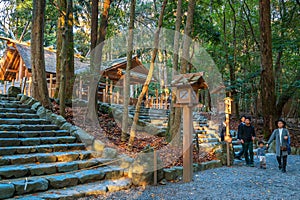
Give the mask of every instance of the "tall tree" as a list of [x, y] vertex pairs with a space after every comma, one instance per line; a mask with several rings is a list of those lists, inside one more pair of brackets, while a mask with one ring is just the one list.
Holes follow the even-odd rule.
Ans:
[[67, 35], [67, 39], [66, 37], [67, 43], [66, 47], [67, 49], [67, 55], [66, 53], [67, 59], [66, 57], [67, 62], [65, 66], [66, 70], [66, 100], [71, 101], [73, 93], [73, 88], [75, 79], [74, 70], [74, 39], [73, 28], [74, 24], [73, 9], [73, 0], [67, 0], [67, 21], [66, 19], [67, 25], [66, 33]]
[[260, 40], [261, 62], [261, 74], [262, 108], [262, 112], [264, 121], [264, 125], [263, 129], [265, 136], [269, 136], [274, 128], [274, 120], [275, 122], [274, 116], [276, 116], [276, 103], [275, 84], [275, 80], [273, 68], [272, 57], [272, 46], [271, 23], [270, 0], [260, 0], [259, 3], [260, 25]]
[[128, 149], [131, 150], [132, 150], [133, 145], [136, 134], [137, 123], [139, 118], [139, 114], [144, 95], [145, 95], [148, 90], [150, 82], [152, 79], [155, 63], [156, 58], [158, 50], [159, 44], [159, 38], [163, 22], [163, 18], [166, 5], [168, 1], [169, 0], [164, 0], [162, 6], [161, 11], [159, 17], [158, 24], [158, 28], [156, 32], [155, 31], [154, 42], [154, 48], [152, 53], [149, 71], [146, 79], [141, 92], [139, 95], [138, 100], [136, 106], [136, 111], [133, 119], [133, 123], [131, 128], [129, 141], [128, 144]]
[[135, 13], [135, 8], [136, 2], [135, 0], [131, 0], [130, 16], [129, 29], [128, 41], [127, 54], [127, 63], [124, 81], [123, 88], [123, 96], [124, 100], [123, 105], [124, 107], [122, 121], [122, 130], [121, 141], [125, 142], [127, 140], [128, 124], [128, 108], [130, 96], [130, 70], [132, 66], [133, 45], [133, 36]]
[[72, 34], [73, 27], [72, 23], [73, 19], [72, 15], [73, 9], [72, 10], [73, 5], [72, 0], [67, 0], [67, 5], [66, 12], [64, 15], [64, 21], [66, 22], [62, 28], [62, 46], [59, 57], [61, 62], [60, 67], [60, 85], [59, 89], [60, 109], [60, 114], [65, 117], [65, 106], [66, 100], [70, 100], [72, 96], [73, 89], [72, 74], [74, 75], [74, 60], [73, 39], [73, 32]]
[[[169, 117], [168, 126], [168, 141], [172, 141], [174, 144], [178, 144], [180, 136], [181, 113], [181, 108], [177, 107], [174, 107], [173, 104], [176, 100], [176, 95], [175, 91], [172, 91], [172, 95], [171, 110]], [[174, 42], [173, 63], [173, 72], [178, 72], [179, 66], [178, 61], [179, 63], [179, 48], [180, 30], [182, 18], [182, 0], [178, 0], [177, 4], [176, 15], [175, 29]]]
[[[64, 79], [66, 82], [65, 86], [66, 88], [64, 98], [67, 100], [71, 100], [73, 92], [74, 76], [74, 46], [73, 25], [74, 21], [73, 16], [73, 1], [67, 0], [60, 0], [56, 3], [59, 10], [59, 16], [57, 24], [57, 53], [56, 58], [57, 56], [56, 65], [56, 88], [54, 96], [56, 97], [61, 96], [59, 94], [61, 75], [61, 67], [65, 67], [65, 75]], [[61, 53], [64, 44], [66, 49], [65, 48], [66, 53], [64, 54]], [[64, 62], [63, 59], [67, 59], [67, 62]], [[66, 39], [68, 41], [62, 41]], [[60, 66], [63, 64], [65, 66]]]
[[[101, 16], [101, 21], [97, 35], [97, 45], [99, 45], [100, 46], [96, 48], [97, 49], [95, 53], [95, 48], [93, 49], [92, 50], [91, 68], [92, 78], [90, 83], [89, 92], [89, 99], [88, 110], [87, 115], [88, 119], [92, 120], [97, 119], [98, 103], [98, 84], [100, 72], [100, 68], [102, 60], [102, 52], [106, 35], [109, 17], [109, 12], [112, 1], [113, 0], [104, 0], [102, 13]], [[94, 32], [98, 25], [95, 25], [96, 21], [94, 21], [95, 19], [95, 15], [98, 13], [95, 13], [95, 8], [93, 8], [94, 13], [92, 13], [93, 16], [92, 27]], [[92, 31], [91, 35], [92, 39], [91, 37], [92, 42], [91, 47], [93, 47], [94, 46], [95, 38], [94, 38], [96, 34], [95, 35]], [[98, 8], [98, 3], [97, 5], [93, 5], [92, 7], [97, 6]], [[93, 1], [93, 3], [97, 3], [97, 1]], [[97, 55], [97, 60], [96, 58]]]
[[51, 107], [51, 104], [49, 98], [45, 68], [45, 60], [43, 43], [44, 41], [44, 22], [46, 2], [45, 0], [33, 0], [33, 12], [32, 19], [31, 42], [31, 65], [32, 69], [33, 89], [33, 97], [40, 101], [43, 106], [49, 108]]

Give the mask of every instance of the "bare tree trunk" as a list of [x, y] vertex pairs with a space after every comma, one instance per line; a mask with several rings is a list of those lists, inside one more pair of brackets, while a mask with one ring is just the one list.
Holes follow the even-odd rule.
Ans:
[[65, 97], [68, 102], [71, 102], [73, 93], [73, 88], [75, 79], [74, 74], [74, 43], [73, 26], [74, 22], [73, 21], [73, 0], [67, 0], [67, 36], [66, 40], [68, 40], [67, 43], [66, 48], [67, 46], [67, 55], [66, 53], [67, 58], [67, 62], [65, 66], [66, 68], [66, 93]]
[[[70, 66], [72, 66], [72, 62], [74, 63], [74, 60], [73, 45], [69, 43], [73, 43], [73, 33], [70, 33], [73, 27], [72, 23], [70, 21], [74, 20], [73, 19], [72, 14], [72, 0], [68, 0], [67, 2], [67, 6], [65, 15], [65, 19], [64, 21], [68, 23], [64, 23], [62, 35], [62, 46], [60, 54], [60, 62], [61, 60], [60, 69], [60, 85], [59, 89], [60, 109], [60, 113], [64, 118], [65, 116], [66, 99], [68, 99], [68, 92], [66, 91], [73, 87], [68, 85], [73, 84], [70, 81]], [[73, 75], [74, 73], [74, 65], [73, 66]]]
[[65, 15], [67, 7], [67, 0], [58, 0], [57, 3], [57, 7], [60, 9], [59, 16], [57, 23], [57, 29], [56, 44], [57, 48], [56, 55], [56, 87], [54, 95], [55, 98], [59, 97], [60, 79], [60, 74], [62, 61], [61, 60], [61, 55], [63, 39], [63, 34], [65, 23]]
[[275, 84], [275, 79], [273, 70], [272, 57], [272, 46], [271, 29], [270, 0], [259, 0], [260, 20], [260, 33], [261, 45], [260, 43], [261, 51], [261, 77], [262, 99], [262, 112], [264, 121], [264, 125], [263, 130], [265, 137], [269, 137], [272, 132], [274, 128], [274, 123], [275, 119], [274, 118], [276, 111], [276, 107]]
[[127, 140], [128, 124], [128, 110], [130, 95], [130, 70], [132, 65], [133, 45], [133, 32], [134, 28], [135, 10], [136, 0], [131, 0], [130, 16], [129, 29], [128, 41], [127, 56], [127, 63], [124, 81], [124, 86], [123, 90], [124, 92], [123, 97], [124, 95], [124, 101], [123, 105], [124, 107], [122, 121], [122, 128], [121, 141], [124, 142]]
[[140, 109], [143, 98], [147, 91], [151, 80], [153, 75], [154, 67], [155, 62], [158, 50], [159, 41], [159, 37], [161, 29], [163, 22], [163, 17], [166, 5], [168, 1], [169, 0], [164, 0], [160, 14], [158, 24], [158, 28], [155, 34], [154, 43], [154, 48], [152, 54], [149, 71], [146, 79], [141, 92], [138, 98], [138, 100], [136, 106], [136, 111], [134, 116], [133, 123], [131, 128], [129, 141], [128, 145], [128, 149], [131, 150], [133, 145], [136, 133], [137, 123], [138, 122]]
[[186, 23], [184, 33], [183, 50], [183, 54], [181, 60], [181, 67], [182, 65], [181, 72], [183, 74], [188, 73], [188, 68], [189, 62], [190, 61], [186, 60], [190, 58], [190, 54], [191, 36], [193, 24], [193, 20], [195, 9], [195, 0], [189, 0], [188, 6], [188, 10]]
[[[177, 108], [173, 106], [173, 104], [176, 100], [176, 96], [175, 91], [172, 91], [172, 99], [170, 112], [168, 126], [167, 140], [172, 142], [175, 146], [179, 144], [180, 136], [181, 113], [181, 108], [177, 107]], [[174, 76], [174, 72], [178, 72], [179, 52], [179, 45], [180, 29], [182, 18], [182, 0], [178, 0], [177, 5], [176, 16], [175, 29], [174, 42], [173, 63], [173, 74]]]
[[31, 64], [32, 68], [33, 90], [33, 97], [40, 101], [43, 106], [48, 108], [52, 108], [49, 98], [45, 68], [45, 62], [43, 42], [44, 40], [44, 21], [46, 2], [45, 0], [33, 0], [33, 14], [32, 19], [31, 42]]
[[[102, 62], [102, 58], [103, 42], [105, 39], [108, 24], [109, 12], [110, 7], [112, 0], [105, 0], [103, 4], [103, 10], [101, 16], [101, 21], [98, 33], [97, 34], [97, 44], [100, 45], [97, 49], [97, 54], [95, 55], [96, 51], [92, 53], [91, 64], [92, 77], [90, 82], [89, 93], [89, 102], [88, 107], [87, 118], [91, 120], [97, 119], [98, 103], [97, 104], [98, 98], [98, 84], [100, 72], [100, 67]], [[93, 35], [92, 42], [94, 42], [95, 38], [94, 39], [95, 34], [91, 33], [91, 38]], [[95, 31], [94, 28], [97, 27], [94, 23], [96, 23], [97, 22], [93, 22], [93, 31]], [[93, 16], [93, 19], [95, 19], [96, 12]], [[96, 58], [96, 57], [97, 55], [97, 64], [95, 60]], [[97, 3], [96, 1], [94, 2], [93, 0], [93, 3]], [[91, 44], [91, 47], [95, 45]], [[95, 11], [95, 9], [92, 10]], [[98, 8], [98, 3], [97, 6]]]

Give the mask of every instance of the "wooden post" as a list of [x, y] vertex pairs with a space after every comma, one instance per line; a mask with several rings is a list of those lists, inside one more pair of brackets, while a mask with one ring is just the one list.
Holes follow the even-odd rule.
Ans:
[[109, 86], [109, 80], [107, 75], [106, 78], [106, 84], [105, 88], [106, 92], [106, 101], [104, 102], [110, 102], [108, 100], [109, 94], [108, 96]]
[[164, 94], [161, 94], [160, 99], [160, 104], [159, 108], [162, 109], [163, 109], [163, 108]]
[[83, 87], [82, 75], [81, 77], [80, 75], [79, 88], [79, 99], [82, 99]]
[[169, 99], [168, 93], [165, 93], [165, 109], [168, 109], [168, 97]]
[[147, 90], [146, 95], [145, 107], [148, 108], [149, 108], [149, 90]]
[[156, 89], [156, 106], [157, 110], [159, 105], [158, 104], [158, 89]]
[[49, 93], [50, 97], [53, 97], [52, 90], [53, 92], [53, 74], [50, 74], [50, 79], [49, 83], [50, 81], [49, 85], [50, 89], [49, 87]]
[[156, 187], [157, 183], [157, 153], [155, 148], [154, 151], [154, 159], [153, 157], [154, 161], [153, 164], [154, 162], [154, 178], [153, 176], [154, 180], [154, 184]]
[[111, 79], [110, 84], [110, 103], [113, 104], [113, 82]]
[[7, 86], [7, 81], [4, 81], [3, 94], [4, 94], [8, 93], [6, 92]]
[[102, 102], [105, 103], [106, 96], [106, 92], [104, 88], [102, 91], [102, 99], [103, 97]]
[[230, 138], [230, 129], [229, 125], [230, 127], [229, 118], [229, 114], [226, 114], [226, 144], [227, 160], [227, 166], [230, 166], [230, 140], [229, 142]]
[[120, 104], [119, 103], [120, 94], [119, 91], [117, 91], [116, 104]]
[[16, 85], [15, 84], [15, 80], [12, 80], [12, 86]]
[[23, 61], [21, 57], [20, 60], [19, 65], [19, 69], [18, 78], [20, 82], [22, 80], [24, 76], [23, 71]]
[[184, 182], [188, 182], [192, 181], [193, 173], [193, 147], [192, 149], [193, 140], [192, 136], [193, 132], [193, 126], [192, 109], [190, 106], [186, 105], [183, 108], [183, 180]]
[[153, 108], [154, 99], [152, 95], [151, 97], [150, 108]]
[[28, 96], [31, 96], [32, 82], [32, 77], [30, 77], [29, 80], [28, 92]]

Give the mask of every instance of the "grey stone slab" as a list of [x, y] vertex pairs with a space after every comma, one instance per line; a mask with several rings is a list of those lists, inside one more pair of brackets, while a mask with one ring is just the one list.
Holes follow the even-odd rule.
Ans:
[[72, 162], [68, 163], [63, 163], [57, 164], [57, 171], [61, 173], [66, 172], [68, 172], [78, 170], [78, 164], [75, 162]]
[[20, 145], [21, 141], [17, 138], [0, 138], [0, 145], [1, 147], [10, 146], [16, 146]]
[[10, 159], [6, 157], [0, 157], [0, 166], [7, 165], [11, 164], [10, 163]]
[[47, 163], [56, 162], [57, 160], [57, 159], [56, 155], [50, 154], [40, 154], [36, 156], [38, 162], [41, 163]]
[[84, 183], [93, 181], [100, 180], [104, 179], [105, 175], [105, 173], [98, 169], [93, 169], [95, 170], [84, 170], [80, 172], [74, 174], [78, 177], [80, 183]]
[[124, 178], [122, 179], [121, 179], [113, 181], [108, 181], [106, 184], [106, 186], [109, 192], [114, 192], [122, 190], [129, 189], [131, 187], [132, 183], [130, 179]]
[[40, 138], [21, 138], [20, 140], [23, 146], [33, 146], [41, 144], [41, 142]]
[[1, 148], [0, 149], [0, 153], [1, 157], [3, 155], [11, 155], [15, 154], [16, 150], [14, 147], [3, 147]]
[[6, 178], [14, 178], [12, 177], [16, 178], [23, 177], [28, 174], [28, 169], [22, 166], [2, 166], [4, 167], [0, 167], [0, 176]]
[[4, 131], [0, 131], [0, 138], [17, 138], [18, 136], [18, 132]]
[[110, 166], [108, 167], [104, 167], [100, 170], [103, 171], [105, 174], [105, 179], [116, 179], [121, 178], [124, 174], [124, 169], [116, 166]]
[[68, 145], [66, 144], [54, 144], [53, 147], [54, 145], [54, 150], [55, 152], [59, 152], [68, 151]]
[[61, 174], [63, 175], [58, 175], [48, 176], [46, 177], [49, 182], [49, 185], [53, 188], [61, 188], [73, 186], [77, 185], [79, 180], [77, 176], [70, 174]]
[[55, 132], [56, 136], [67, 136], [71, 134], [66, 130], [56, 130]]
[[0, 127], [0, 131], [18, 131], [19, 130], [19, 126], [17, 125], [9, 125], [1, 124]]
[[[40, 191], [44, 191], [48, 189], [48, 182], [46, 179], [42, 178], [31, 178], [30, 180], [29, 178], [27, 182], [23, 180], [19, 181], [12, 182], [15, 186], [16, 194], [20, 195], [22, 194], [34, 192]], [[26, 184], [26, 188], [25, 186]]]
[[81, 169], [87, 168], [98, 165], [100, 163], [95, 159], [90, 159], [92, 160], [88, 160], [78, 161], [78, 168]]
[[78, 151], [80, 152], [79, 157], [80, 160], [88, 159], [91, 158], [92, 154], [92, 152], [88, 151]]
[[18, 154], [22, 154], [35, 153], [36, 151], [35, 147], [33, 146], [28, 146], [22, 147], [23, 146], [19, 147], [15, 147], [16, 149], [16, 153]]
[[43, 126], [45, 125], [20, 125], [19, 128], [20, 131], [39, 131], [43, 130]]
[[48, 174], [55, 174], [57, 171], [56, 165], [51, 163], [47, 164], [38, 164], [26, 166], [29, 169], [30, 173], [32, 176], [36, 176]]
[[44, 137], [40, 139], [42, 144], [54, 144], [58, 143], [58, 138], [56, 137]]
[[59, 128], [59, 127], [55, 125], [49, 124], [50, 125], [45, 125], [41, 126], [44, 128], [41, 130], [58, 130]]
[[69, 152], [71, 153], [64, 153], [56, 154], [57, 160], [59, 162], [68, 162], [76, 160], [79, 158], [79, 153], [73, 152]]
[[64, 137], [57, 137], [59, 143], [74, 143], [76, 141], [76, 137], [70, 136], [66, 136]]
[[35, 148], [38, 153], [50, 153], [54, 151], [54, 145], [38, 145], [40, 146], [36, 146]]
[[11, 164], [19, 164], [32, 163], [36, 162], [36, 157], [33, 155], [26, 155], [22, 154], [20, 155], [8, 156], [8, 157], [10, 160]]
[[85, 144], [81, 143], [74, 143], [73, 144], [69, 144], [65, 145], [67, 146], [69, 150], [85, 150], [86, 149]]
[[15, 190], [15, 188], [13, 184], [4, 184], [0, 183], [0, 199], [3, 199], [13, 197]]

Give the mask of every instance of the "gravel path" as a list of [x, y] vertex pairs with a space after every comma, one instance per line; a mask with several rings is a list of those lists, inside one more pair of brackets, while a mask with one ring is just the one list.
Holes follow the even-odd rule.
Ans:
[[182, 200], [223, 199], [221, 200], [228, 199], [279, 199], [300, 200], [300, 156], [288, 156], [288, 163], [287, 172], [285, 174], [278, 170], [277, 163], [274, 154], [267, 154], [267, 170], [257, 168], [258, 162], [256, 159], [256, 167], [253, 168], [245, 166], [243, 161], [237, 161], [233, 167], [225, 167], [194, 173], [194, 181], [190, 183], [167, 183], [167, 185], [153, 186], [148, 186], [145, 188], [133, 188], [129, 190], [108, 194], [105, 196], [82, 198], [81, 200], [104, 199], [111, 199], [134, 200], [132, 199], [143, 200], [151, 199], [158, 200], [169, 199]]

